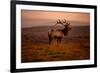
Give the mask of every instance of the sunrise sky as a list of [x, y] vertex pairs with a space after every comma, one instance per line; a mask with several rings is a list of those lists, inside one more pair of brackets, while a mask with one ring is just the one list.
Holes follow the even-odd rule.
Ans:
[[[73, 23], [70, 25], [74, 26], [78, 25], [76, 26], [89, 25], [90, 19], [90, 14], [88, 13], [83, 13], [69, 12], [60, 12], [46, 11], [41, 11], [27, 10], [21, 10], [21, 19], [22, 27], [26, 27], [41, 26], [46, 26], [50, 25], [48, 26], [52, 25], [51, 26], [55, 24], [58, 18], [59, 19], [66, 19], [67, 21], [74, 22], [79, 22], [79, 24], [75, 24]], [[85, 24], [80, 24], [83, 23]]]

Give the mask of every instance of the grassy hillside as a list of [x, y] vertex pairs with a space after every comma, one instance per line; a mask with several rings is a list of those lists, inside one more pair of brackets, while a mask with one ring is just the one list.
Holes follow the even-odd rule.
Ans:
[[51, 61], [58, 61], [67, 60], [65, 61], [70, 60], [81, 60], [90, 59], [90, 39], [89, 41], [90, 37], [89, 34], [90, 34], [89, 30], [89, 26], [73, 27], [72, 28], [72, 29], [67, 36], [64, 37], [61, 44], [59, 45], [58, 45], [55, 43], [51, 45], [48, 44], [48, 29], [51, 28], [47, 26], [45, 27], [36, 27], [26, 28], [22, 28], [22, 41], [21, 56], [21, 61], [24, 62], [36, 62]]

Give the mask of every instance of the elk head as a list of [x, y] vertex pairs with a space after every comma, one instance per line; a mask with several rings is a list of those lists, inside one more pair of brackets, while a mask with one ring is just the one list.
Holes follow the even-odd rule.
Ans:
[[66, 22], [66, 19], [60, 20], [59, 18], [56, 24], [60, 24], [64, 26], [66, 28], [67, 28], [71, 25], [70, 24], [67, 20]]
[[65, 20], [67, 19], [61, 20], [60, 19], [56, 22], [59, 24], [63, 25], [64, 27], [65, 28], [61, 30], [64, 32], [64, 35], [67, 35], [68, 31], [71, 30], [70, 24], [71, 23]]

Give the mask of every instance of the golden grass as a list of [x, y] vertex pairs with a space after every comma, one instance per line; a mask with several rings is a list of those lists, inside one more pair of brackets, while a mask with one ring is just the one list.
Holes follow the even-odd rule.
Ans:
[[89, 59], [89, 53], [90, 55], [89, 50], [89, 46], [85, 44], [86, 45], [83, 45], [79, 43], [73, 43], [69, 42], [71, 43], [57, 45], [53, 45], [43, 44], [39, 44], [27, 45], [23, 47], [22, 48], [22, 62], [35, 62], [50, 61], [55, 61], [70, 60], [78, 60]]
[[63, 39], [61, 44], [60, 45], [54, 44], [50, 45], [47, 43], [49, 43], [47, 31], [48, 27], [36, 27], [38, 28], [34, 27], [35, 28], [31, 27], [33, 28], [23, 28], [22, 30], [22, 34], [21, 38], [22, 36], [21, 42], [22, 40], [21, 44], [22, 42], [21, 46], [22, 44], [21, 49], [21, 61], [22, 63], [25, 62], [23, 63], [28, 62], [37, 62], [52, 61], [66, 61], [70, 60], [68, 61], [75, 60], [83, 60], [90, 59], [90, 44], [89, 40], [90, 42], [89, 38], [90, 40], [89, 31], [89, 27], [73, 27], [69, 34], [68, 35], [67, 37], [66, 35], [64, 39]]

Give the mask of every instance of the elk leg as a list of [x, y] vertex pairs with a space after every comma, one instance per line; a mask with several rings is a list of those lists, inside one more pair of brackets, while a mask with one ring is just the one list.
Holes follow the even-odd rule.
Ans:
[[58, 37], [57, 40], [57, 44], [60, 44], [61, 42], [61, 37]]
[[57, 44], [59, 44], [59, 36], [57, 39]]
[[49, 37], [49, 44], [51, 44], [51, 39]]
[[49, 39], [49, 45], [50, 45], [52, 40], [51, 39], [51, 35], [48, 35]]
[[52, 38], [49, 38], [49, 46], [52, 42]]
[[52, 41], [56, 38], [49, 37], [49, 43], [50, 45], [54, 42]]
[[59, 43], [61, 43], [61, 36], [59, 39]]
[[58, 44], [62, 43], [61, 42], [61, 37], [59, 37], [58, 40]]

